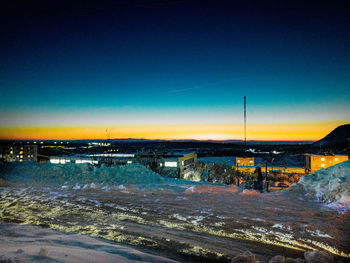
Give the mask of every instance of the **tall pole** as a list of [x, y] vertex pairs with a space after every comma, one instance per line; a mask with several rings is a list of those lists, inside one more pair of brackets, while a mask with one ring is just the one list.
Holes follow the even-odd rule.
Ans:
[[244, 96], [244, 144], [246, 147], [246, 96]]

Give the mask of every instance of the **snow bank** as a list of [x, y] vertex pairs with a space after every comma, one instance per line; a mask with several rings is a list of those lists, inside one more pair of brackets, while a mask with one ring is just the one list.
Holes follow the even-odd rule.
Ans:
[[243, 195], [254, 196], [258, 195], [258, 192], [255, 190], [244, 189], [241, 193]]
[[107, 166], [96, 167], [89, 164], [82, 164], [78, 165], [74, 164], [69, 164], [61, 165], [46, 163], [34, 163], [27, 162], [23, 163], [8, 163], [1, 168], [1, 178], [9, 182], [15, 182], [20, 184], [43, 185], [66, 185], [74, 188], [75, 189], [80, 189], [80, 185], [84, 185], [88, 184], [93, 186], [100, 185], [119, 185], [132, 184], [136, 185], [145, 184], [160, 184], [168, 182], [170, 178], [165, 178], [154, 172], [139, 164], [133, 164], [122, 166], [105, 167]]
[[62, 189], [71, 189], [75, 190], [88, 189], [97, 189], [108, 190], [110, 186], [118, 186], [118, 190], [126, 190], [126, 186], [135, 185], [137, 188], [170, 187], [178, 186], [179, 190], [184, 191], [183, 186], [200, 185], [206, 183], [202, 182], [194, 182], [178, 179], [164, 177], [156, 173], [142, 165], [135, 163], [126, 165], [109, 167], [105, 166], [97, 167], [90, 164], [64, 164], [38, 163], [25, 162], [21, 163], [7, 163], [0, 167], [0, 178], [8, 183], [20, 186], [50, 186], [59, 187]]
[[238, 187], [234, 185], [225, 186], [221, 185], [198, 185], [196, 186], [192, 186], [187, 189], [186, 188], [185, 194], [199, 193], [200, 194], [218, 194], [231, 193], [235, 193], [238, 191]]
[[335, 165], [326, 169], [323, 169], [302, 177], [298, 183], [294, 184], [290, 188], [284, 191], [291, 193], [302, 193], [312, 197], [327, 204], [337, 204], [350, 207], [350, 160], [345, 162]]

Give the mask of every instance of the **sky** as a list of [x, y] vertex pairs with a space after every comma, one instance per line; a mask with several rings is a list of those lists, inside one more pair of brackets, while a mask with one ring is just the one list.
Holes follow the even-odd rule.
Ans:
[[345, 1], [280, 1], [212, 1], [130, 0], [126, 1], [8, 1], [0, 13], [0, 92], [1, 96], [0, 113], [0, 139], [78, 139], [135, 138], [158, 139], [243, 139], [243, 96], [247, 96], [247, 140], [319, 140], [339, 125], [350, 123], [350, 5]]

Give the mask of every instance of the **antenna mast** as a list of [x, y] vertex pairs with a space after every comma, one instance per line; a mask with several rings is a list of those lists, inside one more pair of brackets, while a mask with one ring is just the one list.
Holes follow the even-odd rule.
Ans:
[[244, 144], [246, 147], [246, 96], [244, 96]]

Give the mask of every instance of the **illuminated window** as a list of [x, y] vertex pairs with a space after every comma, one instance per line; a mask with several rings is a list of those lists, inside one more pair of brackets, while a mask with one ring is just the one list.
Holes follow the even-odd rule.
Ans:
[[177, 162], [166, 161], [165, 163], [165, 167], [177, 167]]
[[252, 163], [254, 161], [251, 160], [248, 162]]
[[30, 158], [30, 155], [26, 156], [29, 158]]
[[321, 164], [321, 167], [324, 167], [325, 165], [326, 164]]
[[321, 158], [321, 161], [325, 161], [325, 158]]
[[20, 147], [21, 150], [23, 150], [23, 147]]
[[20, 158], [23, 158], [23, 155], [20, 155]]
[[338, 161], [338, 158], [335, 158], [335, 161]]
[[13, 151], [10, 151], [10, 154], [13, 154]]
[[240, 163], [240, 160], [237, 160], [238, 163]]
[[23, 151], [20, 151], [20, 154], [23, 154]]
[[20, 159], [20, 163], [21, 162], [24, 160]]

